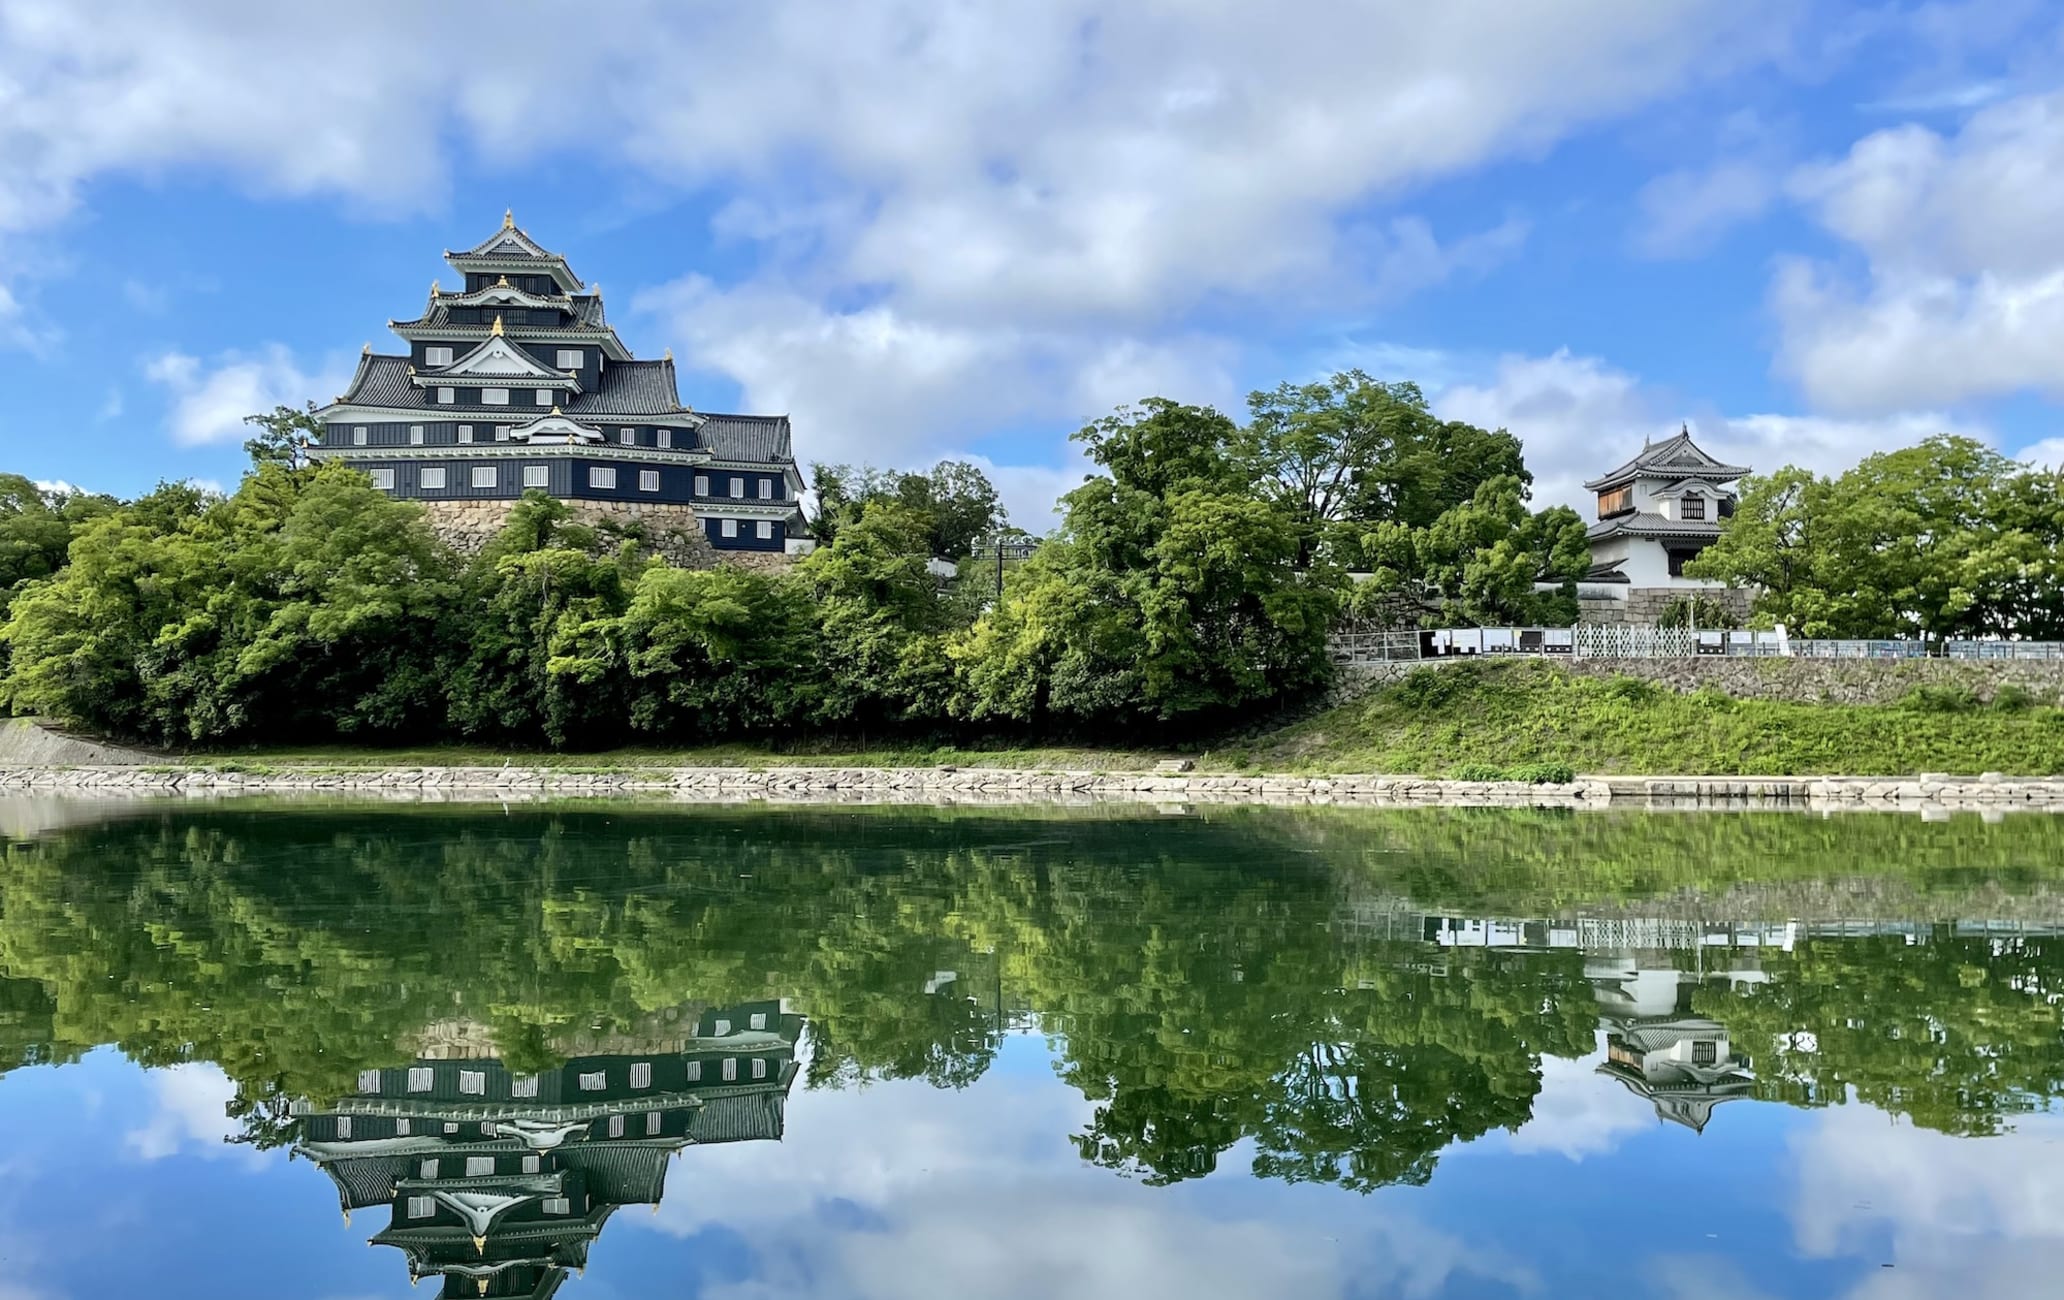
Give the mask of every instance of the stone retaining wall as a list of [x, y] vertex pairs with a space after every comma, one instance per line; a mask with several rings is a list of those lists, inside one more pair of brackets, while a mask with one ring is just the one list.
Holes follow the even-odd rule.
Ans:
[[1684, 694], [1709, 686], [1734, 697], [1812, 703], [1859, 704], [1896, 702], [1918, 685], [1961, 687], [1988, 703], [2001, 686], [2011, 684], [2029, 692], [2039, 704], [2064, 704], [2064, 661], [2026, 660], [1904, 660], [1769, 658], [1694, 656], [1669, 659], [1580, 658], [1555, 660], [1570, 671], [1599, 678], [1629, 677], [1653, 682]]
[[1750, 804], [1825, 807], [2037, 809], [2064, 812], [2064, 779], [1958, 778], [1773, 777], [1765, 778], [1581, 778], [1565, 785], [1459, 781], [1376, 775], [1317, 777], [1155, 772], [1112, 773], [940, 768], [656, 768], [593, 773], [547, 768], [280, 769], [261, 773], [194, 768], [81, 767], [0, 767], [0, 793], [65, 792], [179, 795], [298, 792], [464, 800], [649, 794], [690, 801], [1002, 803], [1069, 802], [1527, 806], [1598, 808], [1614, 805]]
[[[773, 569], [785, 567], [793, 561], [781, 552], [719, 551], [710, 544], [692, 505], [678, 503], [576, 499], [564, 501], [573, 521], [600, 529], [638, 529], [656, 553], [680, 568], [706, 569], [725, 563], [751, 568]], [[506, 524], [516, 500], [421, 500], [433, 532], [463, 554], [475, 554]]]

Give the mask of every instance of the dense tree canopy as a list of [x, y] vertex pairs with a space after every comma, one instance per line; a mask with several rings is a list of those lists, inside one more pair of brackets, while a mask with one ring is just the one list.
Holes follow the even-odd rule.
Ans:
[[1353, 607], [1357, 615], [1385, 625], [1567, 625], [1577, 620], [1575, 585], [1589, 566], [1589, 552], [1583, 520], [1571, 509], [1557, 506], [1531, 514], [1526, 507], [1524, 485], [1516, 478], [1500, 477], [1481, 484], [1471, 499], [1450, 508], [1425, 527], [1401, 522], [1381, 523], [1364, 537], [1361, 550], [1372, 575], [1355, 589]]
[[1372, 525], [1389, 523], [1409, 528], [1426, 528], [1445, 512], [1469, 501], [1483, 484], [1505, 477], [1530, 485], [1518, 438], [1503, 430], [1491, 431], [1436, 418], [1415, 383], [1381, 383], [1356, 369], [1311, 384], [1284, 383], [1274, 390], [1249, 395], [1251, 422], [1242, 434], [1242, 458], [1250, 474], [1291, 517], [1298, 532], [1300, 564], [1322, 553], [1356, 568], [1363, 538]]
[[1687, 572], [1758, 589], [1757, 617], [1809, 637], [2016, 637], [2064, 640], [2064, 475], [2018, 463], [1971, 439], [1944, 435], [1907, 448], [1872, 455], [1844, 474], [1822, 477], [1793, 467], [1746, 480], [1738, 509], [1720, 537]]
[[970, 554], [977, 543], [1005, 526], [1006, 516], [995, 488], [978, 467], [967, 461], [945, 460], [924, 473], [838, 465], [812, 465], [811, 473], [818, 500], [817, 538], [823, 543], [835, 542], [840, 530], [858, 521], [870, 506], [892, 503], [902, 506], [921, 522], [924, 549], [929, 556], [957, 560]]
[[1077, 435], [1103, 472], [1066, 496], [1062, 526], [1013, 577], [1002, 600], [953, 649], [965, 689], [958, 706], [975, 721], [1194, 721], [1297, 698], [1323, 685], [1329, 670], [1324, 643], [1340, 602], [1340, 576], [1328, 567], [1300, 568], [1298, 522], [1279, 504], [1245, 490], [1237, 426], [1216, 410], [1157, 400], [1094, 422]]

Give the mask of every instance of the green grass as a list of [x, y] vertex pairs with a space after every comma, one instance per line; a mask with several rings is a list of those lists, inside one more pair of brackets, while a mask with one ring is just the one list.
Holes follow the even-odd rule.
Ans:
[[406, 748], [357, 747], [345, 745], [285, 747], [190, 756], [196, 763], [220, 769], [254, 772], [287, 768], [333, 770], [442, 766], [547, 768], [567, 772], [612, 772], [694, 766], [735, 768], [953, 766], [1010, 768], [1036, 771], [1143, 770], [1168, 755], [1159, 752], [1071, 748], [965, 749], [941, 746], [862, 746], [825, 741], [778, 746], [737, 743], [696, 747], [626, 748], [590, 753], [514, 749], [474, 745], [436, 745]]
[[1999, 708], [1933, 688], [1896, 704], [1865, 706], [1742, 700], [1708, 689], [1685, 695], [1636, 679], [1599, 680], [1534, 663], [1467, 663], [1428, 669], [1282, 731], [1250, 747], [1257, 768], [1297, 771], [1428, 773], [1498, 769], [1520, 780], [1519, 771], [1549, 765], [1589, 773], [1696, 775], [1907, 774], [1918, 772], [2050, 774], [2064, 772], [2064, 710], [2032, 707], [2020, 697]]
[[[1185, 751], [1201, 772], [1389, 773], [1451, 776], [1471, 780], [1562, 781], [1574, 773], [1681, 775], [1911, 774], [1916, 772], [2064, 774], [2064, 711], [2036, 705], [2026, 693], [2004, 689], [1987, 705], [1957, 687], [1917, 687], [1899, 703], [1869, 706], [1739, 700], [1709, 688], [1685, 695], [1633, 678], [1602, 679], [1573, 675], [1553, 664], [1462, 663], [1423, 670], [1363, 697], [1276, 731], [1244, 735], [1224, 747]], [[629, 748], [597, 753], [559, 753], [461, 745], [387, 749], [330, 745], [193, 756], [197, 762], [247, 771], [511, 765], [590, 773], [695, 766], [765, 769], [802, 766], [963, 766], [1045, 771], [1125, 772], [1148, 768], [1172, 752], [1129, 748], [962, 748], [806, 739], [779, 745], [741, 743], [681, 748]]]

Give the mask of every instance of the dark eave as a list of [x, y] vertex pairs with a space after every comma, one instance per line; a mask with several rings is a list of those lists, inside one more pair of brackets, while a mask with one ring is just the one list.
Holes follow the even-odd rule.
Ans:
[[1664, 441], [1647, 446], [1636, 456], [1604, 475], [1583, 484], [1587, 490], [1605, 491], [1642, 478], [1660, 478], [1672, 480], [1698, 478], [1710, 481], [1724, 481], [1741, 477], [1751, 472], [1748, 468], [1725, 465], [1701, 450], [1692, 440], [1687, 430]]
[[1665, 538], [1674, 537], [1708, 540], [1716, 539], [1721, 533], [1721, 525], [1710, 521], [1682, 521], [1670, 519], [1658, 514], [1640, 512], [1595, 523], [1587, 531], [1587, 539], [1594, 542], [1620, 536]]

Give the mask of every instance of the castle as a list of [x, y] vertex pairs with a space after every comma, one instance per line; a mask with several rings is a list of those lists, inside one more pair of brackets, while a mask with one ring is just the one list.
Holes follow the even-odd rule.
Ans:
[[1592, 564], [1578, 590], [1586, 622], [1652, 624], [1670, 605], [1689, 597], [1745, 615], [1748, 592], [1730, 590], [1724, 583], [1685, 576], [1684, 566], [1721, 535], [1722, 521], [1732, 516], [1737, 498], [1734, 483], [1751, 472], [1747, 467], [1725, 465], [1696, 446], [1686, 428], [1674, 437], [1645, 446], [1638, 455], [1583, 487], [1596, 494], [1597, 522], [1587, 530]]
[[563, 256], [542, 248], [506, 214], [500, 229], [472, 249], [443, 255], [464, 280], [462, 290], [447, 293], [434, 281], [421, 316], [387, 324], [409, 347], [399, 355], [365, 351], [347, 391], [316, 413], [323, 428], [309, 455], [358, 467], [384, 492], [423, 503], [438, 531], [460, 547], [475, 548], [498, 529], [516, 500], [533, 491], [567, 502], [583, 522], [637, 524], [672, 558], [693, 563], [725, 555], [774, 557], [808, 548], [800, 500], [806, 486], [794, 458], [787, 416], [708, 414], [680, 401], [671, 351], [661, 361], [636, 360], [606, 320], [600, 287], [582, 283]]

